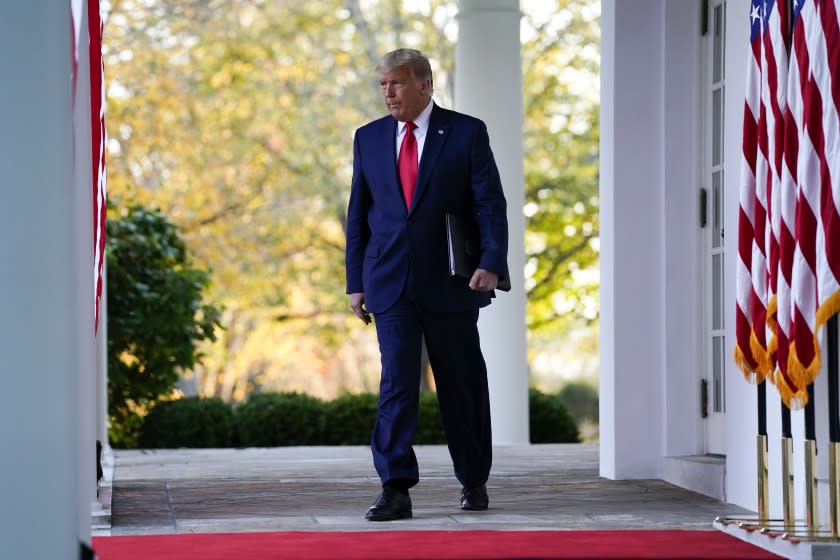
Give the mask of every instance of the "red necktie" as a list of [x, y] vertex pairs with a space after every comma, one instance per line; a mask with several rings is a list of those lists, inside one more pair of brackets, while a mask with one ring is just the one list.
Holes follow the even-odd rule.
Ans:
[[418, 171], [418, 162], [417, 143], [413, 131], [417, 126], [412, 122], [407, 122], [405, 126], [405, 134], [401, 146], [398, 161], [399, 174], [403, 192], [406, 208], [410, 209], [411, 202], [415, 191]]

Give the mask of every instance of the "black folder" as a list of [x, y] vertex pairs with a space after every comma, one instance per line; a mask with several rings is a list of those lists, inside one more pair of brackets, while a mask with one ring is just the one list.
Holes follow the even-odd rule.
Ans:
[[[446, 227], [449, 270], [450, 276], [458, 276], [470, 279], [478, 266], [481, 252], [480, 235], [478, 228], [473, 220], [465, 219], [456, 213], [446, 213]], [[497, 289], [504, 291], [511, 291], [510, 279], [506, 276], [499, 275]]]

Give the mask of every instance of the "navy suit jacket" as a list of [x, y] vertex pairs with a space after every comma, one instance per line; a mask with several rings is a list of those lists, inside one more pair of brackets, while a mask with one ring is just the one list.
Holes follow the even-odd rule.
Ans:
[[398, 174], [396, 150], [397, 121], [389, 115], [368, 124], [355, 131], [353, 173], [348, 209], [346, 257], [347, 294], [364, 292], [366, 309], [373, 314], [386, 311], [403, 293], [427, 310], [438, 312], [468, 310], [488, 305], [494, 293], [471, 291], [468, 279], [449, 275], [445, 220], [446, 212], [475, 216], [481, 238], [480, 268], [507, 276], [508, 234], [505, 199], [485, 124], [478, 119], [434, 105], [418, 169], [417, 185], [410, 210], [406, 209]]

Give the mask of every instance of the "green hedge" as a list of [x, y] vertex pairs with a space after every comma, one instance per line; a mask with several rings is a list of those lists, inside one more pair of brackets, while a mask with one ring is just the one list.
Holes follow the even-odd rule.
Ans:
[[318, 445], [324, 443], [325, 413], [325, 402], [309, 395], [298, 393], [258, 393], [251, 396], [236, 410], [239, 444], [244, 447], [259, 447], [309, 445]]
[[369, 445], [371, 440], [371, 433], [376, 415], [378, 396], [372, 393], [363, 393], [361, 394], [345, 394], [328, 403], [326, 407], [326, 419], [324, 443], [331, 445]]
[[[344, 394], [329, 403], [302, 393], [260, 393], [252, 395], [240, 405], [233, 407], [216, 398], [208, 399], [190, 397], [158, 404], [145, 419], [141, 429], [140, 446], [145, 448], [212, 447], [262, 447], [304, 445], [369, 445], [378, 399], [374, 393]], [[577, 425], [565, 409], [559, 396], [545, 394], [535, 389], [529, 389], [531, 443], [570, 443], [580, 441]], [[421, 393], [415, 444], [445, 444], [436, 393]]]
[[[378, 397], [372, 393], [346, 394], [326, 404], [326, 417], [324, 443], [331, 445], [369, 445], [376, 416]], [[446, 443], [441, 423], [436, 393], [420, 393], [418, 422], [415, 434], [415, 443], [419, 445]]]
[[529, 417], [530, 439], [531, 443], [575, 443], [580, 442], [580, 436], [576, 422], [565, 409], [558, 395], [545, 394], [532, 387], [529, 391]]
[[578, 420], [588, 420], [595, 423], [599, 422], [599, 398], [597, 389], [588, 382], [580, 381], [568, 383], [564, 385], [557, 395], [560, 401], [572, 417]]
[[177, 448], [182, 447], [203, 448], [228, 447], [232, 445], [234, 433], [234, 413], [230, 406], [218, 398], [210, 398], [187, 397], [178, 400], [159, 402], [143, 420], [139, 437], [139, 446], [149, 448]]

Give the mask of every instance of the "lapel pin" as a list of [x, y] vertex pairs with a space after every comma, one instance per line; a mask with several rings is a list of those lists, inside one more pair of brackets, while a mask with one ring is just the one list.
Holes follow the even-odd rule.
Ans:
[[444, 134], [444, 130], [442, 129], [438, 129], [437, 133], [441, 135]]

